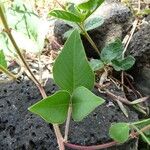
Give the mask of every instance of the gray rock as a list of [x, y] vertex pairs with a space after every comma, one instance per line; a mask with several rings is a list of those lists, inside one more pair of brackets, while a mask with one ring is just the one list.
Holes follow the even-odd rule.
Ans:
[[[89, 17], [99, 16], [97, 17], [102, 17], [104, 18], [104, 22], [102, 26], [98, 27], [98, 28], [91, 31], [89, 31], [89, 33], [91, 37], [94, 41], [99, 49], [101, 50], [105, 45], [107, 43], [117, 38], [119, 38], [124, 39], [122, 38], [126, 35], [127, 29], [131, 24], [132, 15], [131, 14], [130, 9], [123, 4], [118, 2], [116, 2], [108, 1], [104, 3]], [[63, 34], [71, 28], [63, 21], [57, 20], [55, 23], [54, 31], [54, 35], [62, 45], [63, 42], [67, 39], [64, 39]], [[90, 57], [97, 57], [97, 55], [88, 41], [83, 37], [82, 36], [84, 46], [87, 52], [87, 55]]]
[[142, 67], [146, 65], [147, 66], [149, 67], [150, 65], [150, 24], [144, 23], [146, 24], [143, 24], [140, 28], [134, 35], [132, 38], [132, 39], [128, 48], [129, 53], [133, 55], [136, 59], [136, 63], [138, 67]]
[[136, 63], [134, 68], [132, 72], [133, 72], [133, 77], [134, 75], [136, 85], [141, 92], [145, 95], [150, 95], [150, 24], [148, 23], [150, 20], [149, 15], [145, 20], [148, 22], [143, 23], [140, 28], [133, 36], [129, 46], [127, 52], [134, 56], [136, 59]]

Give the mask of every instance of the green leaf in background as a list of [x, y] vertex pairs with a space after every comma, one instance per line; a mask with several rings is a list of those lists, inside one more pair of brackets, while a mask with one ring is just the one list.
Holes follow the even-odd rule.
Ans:
[[[13, 30], [12, 29], [13, 36], [16, 42], [20, 49], [23, 49], [29, 52], [35, 53], [39, 53], [43, 48], [44, 47], [44, 43], [45, 37], [48, 31], [48, 22], [43, 20], [39, 17], [33, 12], [32, 8], [28, 7], [30, 6], [26, 4], [21, 1], [15, 0], [10, 7], [6, 10], [7, 20], [9, 25]], [[11, 50], [14, 51], [14, 49]], [[10, 44], [9, 42], [8, 44]]]
[[0, 50], [0, 65], [4, 67], [5, 68], [7, 68], [7, 64], [3, 50]]
[[63, 38], [64, 38], [68, 39], [66, 38], [70, 37], [71, 33], [75, 30], [73, 28], [69, 30], [63, 34]]
[[121, 40], [118, 39], [113, 42], [105, 46], [102, 50], [100, 56], [102, 61], [107, 64], [108, 63], [109, 63], [114, 59], [120, 56], [121, 56], [121, 55], [123, 51], [123, 46]]
[[[67, 39], [69, 36], [70, 38], [70, 36], [74, 30], [74, 28], [71, 28], [71, 29], [64, 33], [63, 36], [63, 37]], [[80, 34], [80, 29], [78, 27], [77, 29]]]
[[134, 64], [135, 62], [135, 58], [131, 56], [129, 56], [127, 57], [122, 60], [115, 60], [117, 59], [112, 60], [112, 65], [116, 71], [127, 70], [131, 68]]
[[40, 101], [33, 105], [29, 108], [28, 107], [29, 111], [30, 111], [42, 117], [46, 122], [51, 123], [56, 123], [60, 124], [64, 122], [66, 119], [69, 105], [70, 101], [70, 96], [68, 92], [66, 91], [59, 91], [57, 92], [51, 96], [48, 97]]
[[88, 0], [85, 2], [81, 3], [77, 6], [78, 8], [83, 10], [86, 11], [93, 11], [101, 5], [104, 1], [105, 0]]
[[80, 86], [83, 86], [89, 89], [92, 89], [94, 85], [94, 74], [87, 60], [83, 45], [81, 40], [80, 35], [77, 30], [74, 30], [71, 35], [66, 42], [64, 46], [64, 47], [54, 63], [53, 72], [54, 79], [57, 85], [61, 87], [61, 88], [70, 92], [71, 94], [73, 91], [73, 90]]
[[129, 130], [130, 132], [129, 124], [127, 123], [113, 123], [110, 128], [109, 130], [109, 134], [111, 138], [120, 143], [123, 143], [127, 141], [129, 137]]
[[86, 11], [90, 11], [94, 10], [97, 6], [97, 0], [88, 0], [88, 1], [81, 3], [77, 6], [78, 8], [83, 10]]
[[74, 14], [73, 13], [62, 10], [53, 10], [48, 14], [50, 15], [57, 18], [69, 21], [76, 22], [80, 22], [83, 20], [81, 18]]
[[104, 66], [103, 62], [101, 60], [95, 59], [91, 59], [90, 62], [89, 62], [91, 67], [93, 71], [96, 71], [102, 69]]
[[82, 18], [83, 21], [86, 16], [86, 14], [80, 12], [79, 10], [74, 3], [67, 3], [66, 9], [67, 11], [72, 13], [73, 14], [74, 14], [79, 17]]
[[80, 121], [90, 113], [98, 106], [104, 103], [105, 101], [105, 100], [99, 97], [94, 94], [89, 90], [86, 88], [81, 86], [74, 90], [72, 98], [72, 116], [75, 121]]
[[145, 9], [140, 11], [138, 14], [139, 15], [149, 15], [150, 13], [150, 8], [145, 8]]
[[93, 17], [95, 18], [90, 18], [85, 21], [85, 25], [83, 26], [85, 26], [85, 30], [88, 31], [92, 30], [100, 26], [104, 23], [104, 19], [99, 17]]
[[15, 52], [14, 49], [14, 48], [9, 39], [6, 33], [2, 32], [0, 34], [0, 49], [2, 49], [6, 57], [6, 55], [9, 56], [7, 55], [12, 56], [13, 56]]

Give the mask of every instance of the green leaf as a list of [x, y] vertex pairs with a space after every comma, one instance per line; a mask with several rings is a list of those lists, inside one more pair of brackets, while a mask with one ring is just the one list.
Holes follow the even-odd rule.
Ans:
[[6, 33], [2, 32], [0, 34], [0, 49], [2, 49], [5, 55], [14, 56], [14, 55], [15, 51], [14, 53], [15, 50], [8, 37]]
[[84, 24], [86, 31], [88, 31], [92, 30], [100, 26], [104, 23], [104, 19], [99, 17], [93, 17], [95, 18], [90, 18], [85, 21], [85, 26]]
[[67, 38], [66, 39], [70, 37], [70, 36], [74, 30], [76, 28], [76, 31], [77, 29], [79, 33], [81, 33], [81, 30], [79, 28], [73, 27], [75, 28], [72, 28], [63, 34], [63, 38]]
[[121, 60], [115, 60], [117, 59], [112, 60], [112, 65], [116, 71], [127, 70], [131, 68], [134, 64], [135, 62], [135, 58], [131, 56], [126, 57], [125, 59]]
[[118, 39], [113, 42], [107, 45], [102, 49], [100, 57], [101, 57], [102, 61], [106, 63], [106, 64], [109, 63], [114, 59], [120, 56], [121, 56], [121, 55], [123, 51], [123, 46], [121, 40]]
[[50, 15], [57, 18], [69, 21], [76, 22], [80, 22], [83, 20], [81, 18], [74, 14], [73, 13], [62, 10], [54, 10], [50, 12], [49, 15]]
[[130, 131], [129, 124], [127, 123], [115, 123], [113, 124], [112, 124], [109, 130], [109, 134], [111, 138], [120, 143], [123, 143], [127, 141], [129, 137], [129, 129]]
[[80, 12], [79, 10], [74, 3], [67, 3], [66, 9], [68, 12], [72, 12], [71, 13], [76, 15], [77, 16], [78, 16], [83, 19], [85, 18], [85, 14]]
[[94, 85], [94, 74], [87, 60], [83, 45], [81, 40], [80, 35], [77, 30], [74, 30], [71, 35], [66, 42], [64, 46], [64, 47], [54, 63], [53, 72], [54, 79], [58, 86], [59, 86], [63, 89], [68, 91], [72, 94], [73, 90], [80, 86], [83, 86], [89, 89], [92, 89]]
[[51, 96], [48, 97], [40, 101], [33, 105], [29, 108], [27, 109], [30, 111], [42, 117], [46, 122], [51, 123], [56, 123], [60, 124], [64, 122], [66, 120], [69, 104], [70, 100], [70, 96], [68, 92], [66, 91], [59, 91], [57, 92]]
[[88, 1], [81, 3], [77, 6], [78, 8], [84, 10], [85, 11], [89, 11], [94, 10], [97, 6], [97, 0], [88, 0]]
[[[20, 1], [15, 1], [11, 7], [7, 9], [6, 13], [9, 26], [13, 29], [12, 32], [14, 38], [19, 48], [28, 51], [28, 52], [39, 53], [39, 51], [43, 49], [45, 37], [48, 31], [48, 21], [44, 21], [34, 13], [32, 9], [26, 4]], [[10, 41], [9, 44], [10, 46]]]
[[66, 38], [66, 40], [69, 36], [70, 38], [70, 36], [74, 30], [73, 28], [69, 30], [63, 34], [63, 38]]
[[88, 0], [88, 1], [81, 3], [77, 6], [79, 9], [86, 11], [91, 11], [92, 12], [93, 11], [101, 5], [104, 1], [105, 0]]
[[102, 69], [104, 66], [103, 62], [101, 60], [95, 59], [91, 59], [90, 62], [89, 62], [91, 67], [93, 71], [96, 71]]
[[90, 113], [98, 106], [104, 103], [106, 101], [102, 98], [97, 96], [90, 91], [86, 88], [81, 86], [82, 87], [78, 87], [73, 93], [72, 100], [72, 116], [75, 121], [80, 121]]
[[7, 64], [3, 50], [0, 50], [0, 65], [4, 67], [5, 68], [7, 68]]

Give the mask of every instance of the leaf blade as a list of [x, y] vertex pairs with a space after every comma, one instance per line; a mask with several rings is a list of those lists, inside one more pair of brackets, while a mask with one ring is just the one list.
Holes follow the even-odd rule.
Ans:
[[0, 50], [0, 65], [4, 67], [5, 68], [7, 68], [7, 62], [5, 58], [5, 56], [3, 50]]
[[103, 48], [101, 52], [100, 56], [103, 62], [108, 63], [109, 63], [114, 59], [120, 56], [121, 56], [121, 55], [123, 51], [123, 46], [121, 40], [117, 39], [115, 41], [110, 43]]
[[88, 31], [92, 30], [100, 26], [104, 23], [104, 19], [99, 17], [92, 17], [94, 18], [89, 18], [89, 19], [85, 21], [85, 26], [84, 24], [86, 31]]
[[57, 18], [69, 21], [76, 22], [80, 22], [83, 20], [81, 18], [74, 14], [70, 12], [62, 10], [53, 10], [48, 14], [50, 15]]
[[59, 91], [57, 92], [51, 96], [48, 97], [40, 101], [28, 108], [28, 110], [42, 117], [46, 122], [51, 123], [56, 123], [60, 124], [64, 122], [67, 116], [68, 106], [69, 108], [70, 97], [69, 93], [66, 91]]
[[98, 106], [104, 103], [105, 101], [104, 99], [99, 97], [95, 95], [90, 91], [86, 88], [81, 86], [82, 87], [78, 87], [73, 93], [72, 100], [72, 108], [73, 106], [72, 111], [73, 109], [72, 114], [72, 116], [75, 121], [80, 121], [90, 113]]
[[119, 71], [124, 70], [122, 71], [130, 69], [134, 64], [135, 62], [135, 58], [131, 56], [129, 56], [127, 57], [122, 60], [119, 60], [115, 59], [117, 60], [112, 60], [112, 65], [116, 71]]
[[103, 62], [101, 60], [95, 59], [91, 59], [90, 62], [89, 62], [91, 67], [93, 71], [96, 71], [102, 69], [104, 66]]
[[92, 89], [94, 85], [94, 74], [87, 60], [83, 45], [81, 40], [80, 35], [77, 30], [74, 30], [71, 35], [66, 42], [63, 49], [54, 63], [53, 72], [54, 79], [58, 86], [65, 90], [69, 91], [71, 94], [75, 88], [76, 89], [79, 86], [84, 86], [89, 89]]
[[113, 124], [112, 124], [109, 130], [109, 134], [111, 138], [120, 143], [123, 143], [128, 140], [129, 136], [129, 129], [130, 131], [129, 124], [127, 123], [115, 123]]

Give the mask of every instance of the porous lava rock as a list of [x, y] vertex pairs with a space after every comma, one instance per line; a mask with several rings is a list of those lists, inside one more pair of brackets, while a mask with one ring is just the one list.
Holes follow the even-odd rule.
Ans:
[[[37, 102], [42, 98], [32, 81], [23, 81], [19, 83], [15, 82], [1, 83], [0, 86], [0, 102], [1, 100], [0, 107], [0, 150], [57, 150], [58, 148], [55, 136], [53, 130], [52, 125], [47, 123], [40, 117], [28, 111], [28, 107]], [[117, 105], [108, 106], [111, 99], [103, 95], [106, 100], [105, 104], [101, 106], [96, 108], [93, 112], [80, 122], [75, 122], [71, 121], [69, 133], [69, 142], [84, 145], [88, 145], [99, 144], [111, 141], [108, 134], [108, 130], [112, 122], [130, 122], [138, 120], [138, 115], [131, 109], [127, 107], [129, 114], [129, 118], [126, 118], [120, 110]], [[122, 150], [136, 150], [136, 141], [132, 141], [120, 147], [118, 146], [108, 149], [111, 150], [115, 149]], [[57, 87], [51, 79], [47, 84], [45, 88], [48, 95], [52, 94], [59, 89]], [[94, 93], [100, 96], [98, 91], [94, 89]], [[64, 130], [63, 124], [61, 127], [62, 131]]]

